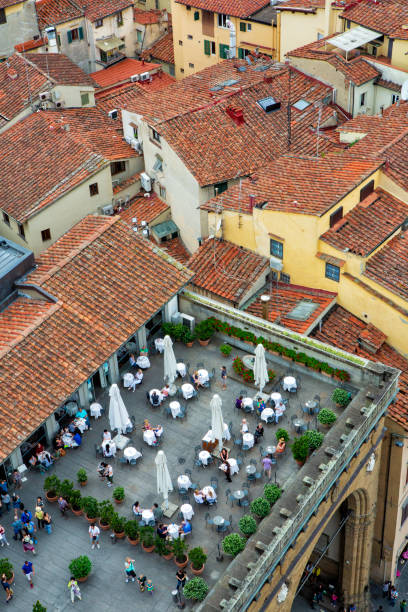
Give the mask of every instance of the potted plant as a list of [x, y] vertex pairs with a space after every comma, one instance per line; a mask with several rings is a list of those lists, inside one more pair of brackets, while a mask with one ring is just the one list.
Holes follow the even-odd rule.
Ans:
[[37, 600], [37, 602], [33, 604], [32, 612], [47, 612], [45, 607]]
[[279, 499], [282, 494], [282, 489], [281, 491], [280, 487], [275, 484], [266, 484], [264, 487], [264, 496], [271, 506]]
[[110, 526], [116, 537], [116, 538], [121, 539], [125, 537], [125, 532], [126, 518], [118, 515], [119, 513], [113, 512], [110, 519]]
[[232, 347], [229, 345], [224, 343], [220, 346], [220, 350], [222, 354], [226, 357], [229, 357], [232, 351]]
[[263, 518], [269, 514], [270, 510], [270, 504], [267, 499], [263, 497], [259, 497], [252, 501], [250, 506], [251, 512], [259, 518]]
[[286, 444], [289, 440], [289, 434], [286, 429], [280, 428], [276, 431], [276, 440], [278, 441], [282, 438], [284, 438]]
[[116, 503], [119, 504], [123, 503], [125, 496], [124, 488], [122, 487], [116, 487], [113, 492], [113, 498]]
[[70, 503], [72, 512], [77, 516], [79, 516], [82, 514], [81, 501], [81, 494], [79, 490], [73, 490], [70, 495], [69, 502]]
[[210, 340], [214, 333], [214, 328], [212, 323], [208, 319], [202, 321], [195, 326], [194, 334], [198, 341], [201, 346], [207, 346]]
[[350, 401], [351, 397], [349, 393], [349, 392], [344, 389], [338, 388], [336, 388], [333, 393], [331, 397], [332, 400], [337, 406], [342, 407], [346, 407]]
[[186, 599], [191, 599], [196, 601], [200, 601], [204, 600], [209, 590], [208, 584], [200, 577], [195, 577], [188, 581], [183, 589], [183, 593]]
[[47, 476], [44, 481], [44, 489], [46, 492], [46, 497], [49, 502], [55, 502], [58, 497], [58, 493], [60, 485], [60, 481], [54, 473], [53, 475]]
[[141, 539], [142, 547], [145, 552], [153, 552], [154, 548], [154, 528], [150, 526], [143, 526], [140, 531], [140, 535]]
[[193, 346], [194, 340], [194, 335], [187, 326], [182, 326], [183, 329], [182, 332], [180, 340], [188, 347], [190, 348]]
[[336, 416], [334, 412], [326, 408], [322, 408], [319, 412], [317, 417], [319, 422], [323, 425], [327, 427], [329, 427], [335, 422], [337, 417]]
[[237, 533], [231, 533], [224, 538], [222, 544], [224, 552], [235, 557], [237, 555], [245, 548], [246, 542], [245, 538], [241, 536]]
[[102, 530], [107, 530], [110, 526], [112, 517], [114, 513], [114, 508], [112, 504], [109, 500], [105, 500], [99, 503], [99, 525]]
[[296, 439], [295, 439], [293, 443], [291, 448], [293, 457], [298, 465], [301, 466], [305, 463], [309, 453], [309, 446], [307, 438], [302, 436]]
[[240, 530], [244, 535], [244, 536], [248, 537], [254, 533], [255, 533], [257, 528], [257, 524], [254, 518], [250, 515], [245, 515], [243, 516], [242, 516], [238, 523]]
[[93, 497], [90, 496], [81, 498], [81, 507], [84, 512], [88, 522], [92, 524], [95, 523], [98, 517], [99, 509], [97, 500]]
[[82, 555], [72, 560], [69, 566], [70, 573], [78, 582], [82, 582], [86, 581], [90, 573], [92, 568], [92, 564], [90, 560], [86, 555]]
[[60, 484], [59, 488], [58, 489], [58, 495], [62, 496], [68, 503], [74, 488], [74, 484], [73, 482], [68, 480], [69, 479], [64, 479]]
[[309, 430], [305, 432], [304, 437], [307, 439], [309, 446], [310, 451], [314, 451], [322, 445], [324, 437], [323, 433], [320, 432], [316, 430]]
[[175, 563], [179, 568], [183, 568], [187, 565], [189, 558], [187, 552], [187, 544], [182, 538], [178, 538], [173, 541], [172, 548], [174, 555], [174, 559]]
[[191, 562], [191, 570], [193, 574], [198, 575], [203, 572], [205, 567], [205, 563], [207, 559], [207, 555], [206, 555], [201, 547], [195, 547], [189, 551], [189, 558]]
[[85, 486], [87, 483], [87, 474], [85, 469], [84, 468], [80, 468], [77, 473], [77, 480], [80, 485], [81, 486]]
[[173, 553], [170, 542], [169, 542], [165, 539], [160, 537], [157, 535], [155, 539], [155, 547], [154, 549], [157, 554], [167, 560], [169, 560], [173, 557]]
[[0, 561], [0, 577], [3, 573], [5, 574], [7, 579], [10, 584], [14, 582], [14, 575], [13, 566], [10, 562], [8, 558], [1, 558]]
[[128, 542], [132, 545], [134, 546], [138, 544], [140, 538], [139, 535], [140, 530], [139, 525], [137, 521], [132, 519], [132, 520], [127, 521], [125, 525], [125, 533], [127, 537]]

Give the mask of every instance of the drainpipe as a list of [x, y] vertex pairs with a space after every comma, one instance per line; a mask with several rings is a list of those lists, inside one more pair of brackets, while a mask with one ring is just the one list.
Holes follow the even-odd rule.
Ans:
[[331, 8], [331, 1], [333, 0], [325, 0], [325, 36], [328, 36], [330, 33], [330, 28]]

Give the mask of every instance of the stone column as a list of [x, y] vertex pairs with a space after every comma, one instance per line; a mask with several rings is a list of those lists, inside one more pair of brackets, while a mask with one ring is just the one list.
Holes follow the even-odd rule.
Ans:
[[111, 356], [108, 360], [109, 365], [109, 369], [112, 382], [112, 383], [116, 383], [118, 382], [120, 377], [118, 361], [116, 352], [115, 354]]
[[139, 351], [142, 347], [146, 347], [147, 345], [147, 339], [145, 326], [142, 326], [137, 332], [138, 343], [139, 345]]
[[47, 440], [49, 444], [52, 444], [53, 439], [55, 434], [59, 431], [59, 426], [55, 418], [54, 414], [50, 415], [45, 422], [45, 428]]
[[87, 385], [87, 381], [80, 385], [78, 389], [79, 402], [81, 406], [82, 407], [87, 408], [89, 407], [88, 390]]
[[23, 460], [21, 452], [20, 447], [18, 447], [11, 453], [10, 457], [10, 461], [13, 468], [14, 469], [23, 464]]

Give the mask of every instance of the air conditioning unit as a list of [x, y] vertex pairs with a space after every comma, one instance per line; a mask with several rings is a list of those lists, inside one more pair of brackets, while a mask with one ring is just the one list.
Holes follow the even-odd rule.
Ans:
[[101, 210], [102, 214], [107, 215], [113, 215], [114, 210], [112, 204], [111, 204], [101, 207]]
[[135, 82], [139, 81], [140, 77], [140, 75], [138, 74], [131, 76], [130, 79], [131, 82]]
[[149, 72], [144, 72], [146, 73], [141, 73], [140, 76], [140, 81], [145, 81], [149, 79], [150, 77], [150, 76]]
[[130, 145], [132, 140], [133, 140], [133, 138], [128, 136], [125, 136], [125, 141], [128, 142], [126, 143]]
[[130, 144], [132, 148], [139, 152], [142, 152], [142, 145], [140, 141], [137, 139], [133, 138], [130, 140]]
[[270, 257], [270, 268], [272, 268], [274, 270], [281, 271], [283, 268], [283, 264], [281, 260], [279, 258], [275, 257], [271, 256], [273, 257]]
[[178, 312], [173, 313], [171, 317], [171, 322], [172, 324], [177, 325], [182, 323], [182, 317], [181, 313], [177, 311]]
[[181, 317], [181, 323], [191, 331], [189, 332], [193, 332], [195, 327], [195, 317], [182, 313], [180, 313]]
[[118, 110], [116, 109], [114, 109], [108, 112], [108, 116], [112, 119], [117, 119], [118, 117]]
[[39, 94], [39, 97], [41, 101], [49, 100], [51, 97], [51, 96], [50, 92], [46, 91], [48, 92], [43, 92]]
[[65, 107], [65, 103], [64, 100], [60, 100], [56, 102], [55, 103], [56, 108], [63, 108]]
[[143, 189], [147, 192], [150, 192], [152, 187], [151, 184], [151, 179], [149, 175], [147, 173], [143, 172], [142, 174], [141, 172], [141, 185]]

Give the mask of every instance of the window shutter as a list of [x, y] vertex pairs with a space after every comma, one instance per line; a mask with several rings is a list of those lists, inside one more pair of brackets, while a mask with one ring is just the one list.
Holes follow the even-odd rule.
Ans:
[[227, 51], [229, 50], [229, 46], [224, 44], [221, 44], [220, 42], [220, 58], [225, 59], [227, 59]]
[[246, 32], [246, 23], [242, 22], [240, 22], [240, 31], [242, 32]]
[[238, 49], [238, 58], [241, 59], [245, 59], [244, 50], [245, 49], [239, 48]]
[[199, 20], [199, 11], [195, 11], [194, 14], [194, 20], [197, 21]]
[[204, 53], [209, 56], [211, 52], [210, 49], [210, 41], [208, 40], [204, 40]]
[[78, 28], [79, 34], [79, 39], [82, 40], [83, 38], [83, 28], [81, 27]]
[[72, 44], [72, 33], [71, 31], [67, 31], [67, 37], [69, 45], [71, 42]]

